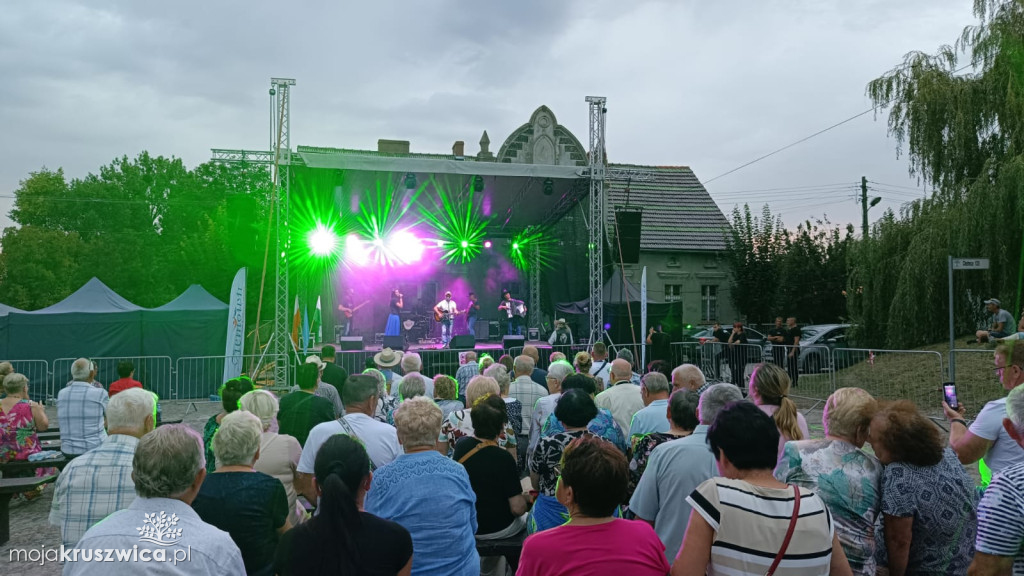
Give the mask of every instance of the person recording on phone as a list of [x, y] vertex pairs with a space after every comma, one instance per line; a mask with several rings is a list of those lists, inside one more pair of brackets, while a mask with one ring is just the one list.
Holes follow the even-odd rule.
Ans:
[[[1010, 465], [1024, 463], [1024, 449], [1008, 435], [1003, 425], [1003, 420], [1006, 416], [1006, 397], [989, 402], [983, 407], [974, 421], [969, 426], [964, 417], [966, 411], [962, 402], [958, 402], [955, 408], [946, 401], [954, 393], [954, 389], [944, 389], [943, 409], [950, 426], [949, 443], [963, 465], [973, 464], [983, 458], [994, 476]], [[996, 348], [994, 355], [994, 372], [1004, 389], [1008, 391], [1024, 383], [1024, 342], [1016, 341], [1003, 344]]]

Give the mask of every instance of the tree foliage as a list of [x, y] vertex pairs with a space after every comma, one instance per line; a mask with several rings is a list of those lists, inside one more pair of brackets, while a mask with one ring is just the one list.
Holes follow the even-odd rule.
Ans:
[[[62, 300], [94, 275], [130, 301], [144, 307], [160, 306], [174, 298], [192, 284], [199, 284], [226, 302], [233, 276], [239, 267], [250, 267], [249, 300], [255, 303], [258, 296], [258, 272], [262, 266], [270, 177], [265, 167], [207, 163], [190, 170], [178, 159], [140, 153], [136, 158], [122, 157], [80, 179], [67, 179], [62, 170], [43, 169], [30, 174], [15, 192], [16, 197], [11, 216], [18, 226], [6, 229], [0, 241], [0, 302], [23, 309], [38, 309]], [[235, 210], [240, 205], [250, 206], [248, 210]]]
[[839, 321], [845, 313], [846, 303], [844, 291], [847, 281], [847, 257], [853, 237], [853, 228], [849, 227], [844, 231], [825, 220], [802, 222], [793, 233], [783, 226], [780, 216], [772, 214], [768, 206], [764, 206], [760, 216], [754, 216], [747, 204], [742, 209], [734, 208], [726, 254], [731, 270], [731, 297], [739, 313], [750, 322], [770, 322], [776, 316], [797, 316], [802, 323], [819, 323]]
[[909, 53], [902, 64], [869, 84], [866, 91], [878, 109], [889, 108], [889, 133], [908, 150], [909, 172], [936, 190], [930, 198], [907, 205], [897, 214], [889, 212], [873, 226], [870, 236], [856, 247], [850, 279], [850, 313], [864, 336], [875, 345], [906, 347], [941, 341], [948, 333], [947, 256], [990, 258], [992, 267], [986, 271], [956, 272], [955, 283], [956, 326], [961, 333], [977, 328], [982, 299], [997, 295], [1015, 314], [1020, 312], [1020, 269], [1024, 207], [1024, 1], [1018, 0], [975, 0], [974, 7], [979, 24], [967, 27], [955, 45], [941, 47], [936, 54]]

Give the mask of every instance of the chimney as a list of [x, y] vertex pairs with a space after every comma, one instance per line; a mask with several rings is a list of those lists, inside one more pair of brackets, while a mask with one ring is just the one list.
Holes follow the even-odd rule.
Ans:
[[409, 141], [378, 139], [378, 153], [397, 154], [409, 154], [410, 149], [410, 145]]
[[452, 147], [452, 152], [455, 157], [460, 158], [464, 158], [464, 141], [455, 141]]

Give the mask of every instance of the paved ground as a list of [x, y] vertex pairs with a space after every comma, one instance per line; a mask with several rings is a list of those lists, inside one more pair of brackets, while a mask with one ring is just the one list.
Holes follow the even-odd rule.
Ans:
[[[7, 576], [49, 576], [61, 574], [60, 564], [13, 562], [13, 550], [26, 549], [54, 548], [60, 546], [60, 532], [57, 527], [49, 525], [48, 516], [53, 494], [53, 486], [49, 485], [42, 496], [32, 501], [16, 499], [10, 504], [10, 523], [11, 539], [6, 545], [0, 546], [0, 574]], [[162, 419], [169, 420], [181, 418], [187, 409], [190, 413], [185, 417], [184, 422], [201, 433], [206, 420], [220, 409], [220, 403], [202, 402], [189, 409], [188, 402], [173, 402], [161, 401]], [[56, 409], [48, 406], [48, 415], [51, 422], [56, 422]]]

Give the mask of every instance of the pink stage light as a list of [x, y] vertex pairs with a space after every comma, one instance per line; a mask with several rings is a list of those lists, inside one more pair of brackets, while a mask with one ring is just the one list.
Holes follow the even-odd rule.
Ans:
[[395, 233], [388, 239], [387, 248], [391, 255], [400, 263], [408, 264], [418, 262], [422, 259], [424, 247], [420, 239], [416, 237], [413, 233], [407, 230], [403, 230]]
[[492, 246], [492, 242], [488, 240], [484, 242], [484, 248], [490, 249]]
[[369, 263], [371, 258], [370, 249], [357, 234], [350, 234], [346, 237], [345, 248], [345, 259], [350, 265], [363, 266]]

